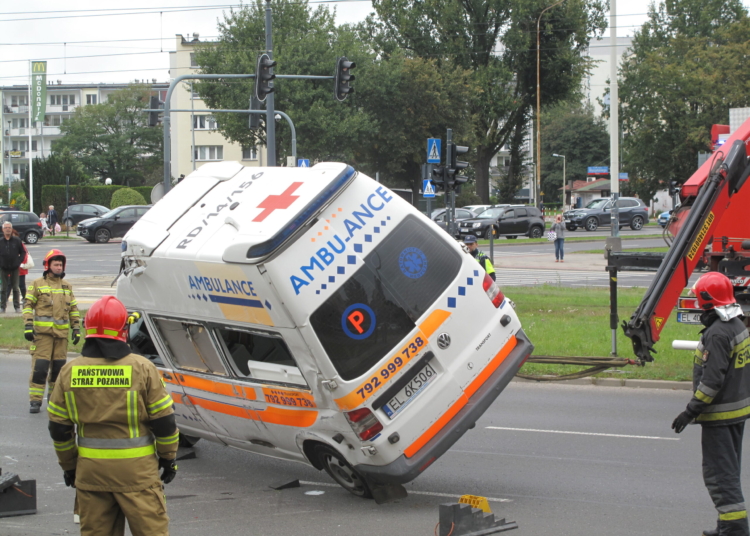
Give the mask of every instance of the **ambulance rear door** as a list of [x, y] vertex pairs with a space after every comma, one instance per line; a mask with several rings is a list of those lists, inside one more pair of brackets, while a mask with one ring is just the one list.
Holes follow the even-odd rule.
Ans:
[[263, 444], [267, 433], [258, 423], [260, 417], [247, 401], [255, 398], [255, 390], [233, 380], [221, 355], [220, 345], [205, 322], [152, 314], [151, 318], [176, 368], [175, 377], [182, 388], [186, 402], [193, 406], [207, 430], [213, 432], [225, 443], [251, 450], [253, 444]]

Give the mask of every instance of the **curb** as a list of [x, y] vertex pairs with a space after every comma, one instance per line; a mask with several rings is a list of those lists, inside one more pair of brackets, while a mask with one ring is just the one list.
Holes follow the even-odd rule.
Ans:
[[603, 387], [617, 387], [654, 389], [681, 390], [692, 391], [692, 382], [688, 381], [648, 380], [638, 379], [612, 378], [599, 378], [593, 377], [560, 381], [550, 381], [542, 382], [515, 377], [512, 381], [526, 383], [572, 385], [581, 385]]

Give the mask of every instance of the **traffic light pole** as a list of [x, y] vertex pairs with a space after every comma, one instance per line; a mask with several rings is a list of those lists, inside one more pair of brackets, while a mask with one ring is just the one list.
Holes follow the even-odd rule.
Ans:
[[[269, 166], [276, 166], [276, 153], [275, 122], [274, 95], [272, 91], [266, 98], [266, 124], [267, 146], [267, 160]], [[272, 13], [270, 0], [266, 0], [265, 21], [266, 53], [272, 61], [273, 59], [272, 32]]]
[[[455, 190], [450, 187], [449, 202], [449, 232], [450, 236], [455, 236], [456, 227], [455, 216]], [[446, 135], [446, 155], [445, 159], [446, 165], [446, 169], [450, 169], [452, 162], [451, 160], [452, 156], [449, 148], [452, 142], [452, 129], [448, 128]], [[446, 183], [446, 191], [448, 190], [448, 186]]]

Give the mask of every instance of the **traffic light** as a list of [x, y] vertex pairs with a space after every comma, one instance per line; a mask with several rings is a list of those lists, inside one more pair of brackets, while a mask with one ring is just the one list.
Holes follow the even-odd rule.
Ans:
[[[249, 129], [260, 129], [260, 120], [261, 114], [250, 113], [249, 116]], [[252, 96], [250, 100], [250, 110], [261, 110], [260, 106], [260, 102], [256, 96]]]
[[459, 175], [459, 173], [468, 167], [469, 163], [464, 161], [459, 161], [458, 156], [466, 153], [469, 151], [469, 147], [465, 146], [459, 146], [449, 142], [447, 149], [448, 150], [449, 164], [447, 171], [447, 176], [445, 185], [446, 189], [453, 189], [459, 192], [461, 185], [467, 182], [468, 178]]
[[446, 167], [442, 166], [437, 166], [432, 168], [432, 181], [435, 191], [445, 190]]
[[669, 196], [673, 196], [679, 192], [679, 182], [675, 180], [671, 181], [670, 180], [669, 189]]
[[[162, 112], [156, 111], [150, 111], [149, 114], [149, 127], [156, 127], [159, 123]], [[150, 95], [150, 101], [149, 108], [152, 110], [163, 109], [164, 103], [160, 101], [158, 96]]]
[[256, 98], [261, 102], [265, 101], [267, 95], [274, 91], [274, 86], [273, 79], [277, 76], [273, 73], [273, 69], [277, 64], [275, 61], [271, 60], [268, 54], [263, 54], [258, 58], [257, 69], [256, 67], [255, 90]]
[[355, 68], [356, 64], [350, 61], [345, 57], [340, 57], [337, 62], [334, 84], [334, 96], [339, 101], [344, 101], [348, 95], [354, 93], [354, 88], [349, 85], [355, 80], [355, 76], [351, 74], [351, 69]]

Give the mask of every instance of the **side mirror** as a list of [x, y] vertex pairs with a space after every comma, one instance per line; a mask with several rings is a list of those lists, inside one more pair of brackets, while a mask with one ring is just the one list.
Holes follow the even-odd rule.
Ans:
[[118, 220], [119, 219], [119, 215], [115, 215], [113, 218], [114, 220]]

